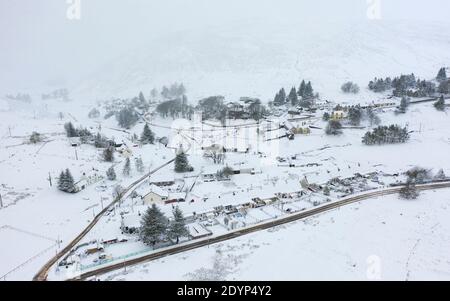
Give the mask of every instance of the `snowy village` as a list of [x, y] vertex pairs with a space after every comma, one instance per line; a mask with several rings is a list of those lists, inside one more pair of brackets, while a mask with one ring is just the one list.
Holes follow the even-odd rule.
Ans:
[[[302, 71], [275, 81], [256, 80], [255, 88], [233, 90], [232, 82], [218, 89], [213, 83], [202, 91], [200, 82], [221, 81], [228, 71], [213, 78], [198, 77], [195, 81], [184, 77], [151, 81], [130, 72], [126, 80], [140, 82], [117, 93], [87, 97], [86, 91], [105, 87], [105, 82], [86, 81], [79, 89], [58, 88], [42, 90], [8, 89], [0, 98], [0, 237], [3, 243], [0, 253], [0, 280], [64, 281], [69, 280], [365, 280], [449, 280], [450, 263], [447, 251], [450, 246], [448, 211], [450, 207], [450, 164], [447, 158], [450, 151], [450, 73], [448, 47], [439, 47], [450, 35], [448, 30], [426, 52], [428, 56], [398, 67], [393, 64], [383, 74], [378, 67], [355, 65], [365, 76], [335, 76], [332, 83]], [[367, 274], [367, 261], [380, 259], [385, 262], [383, 274]], [[180, 65], [190, 57], [181, 50]], [[177, 54], [169, 53], [170, 61], [177, 62]], [[116, 88], [123, 84], [122, 76]], [[409, 59], [398, 55], [395, 59]]]

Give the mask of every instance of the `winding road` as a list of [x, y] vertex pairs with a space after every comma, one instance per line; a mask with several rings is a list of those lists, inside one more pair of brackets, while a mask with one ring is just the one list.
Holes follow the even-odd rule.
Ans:
[[[106, 266], [90, 271], [83, 273], [77, 277], [67, 280], [84, 280], [126, 267], [153, 260], [194, 249], [235, 238], [252, 233], [299, 220], [332, 210], [357, 202], [381, 196], [395, 194], [399, 192], [402, 187], [401, 186], [363, 193], [358, 195], [350, 196], [334, 202], [325, 204], [306, 211], [297, 212], [287, 216], [267, 222], [244, 228], [222, 235], [206, 239], [196, 241], [192, 241], [182, 244], [157, 252], [149, 254], [122, 262]], [[92, 226], [85, 229], [81, 235], [72, 243], [64, 249], [62, 255], [53, 259], [43, 267], [35, 277], [34, 280], [46, 280], [48, 272], [51, 266], [77, 243], [92, 227]], [[433, 190], [437, 189], [450, 188], [450, 181], [441, 181], [441, 182], [417, 185], [417, 189], [422, 190]]]

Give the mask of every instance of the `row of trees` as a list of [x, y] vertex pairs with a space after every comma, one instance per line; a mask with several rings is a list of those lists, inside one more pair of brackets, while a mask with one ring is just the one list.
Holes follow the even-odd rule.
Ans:
[[375, 92], [384, 92], [393, 89], [393, 95], [399, 97], [405, 96], [414, 97], [421, 97], [432, 96], [437, 92], [446, 94], [449, 93], [449, 83], [447, 79], [446, 69], [441, 67], [436, 78], [439, 83], [438, 88], [434, 82], [425, 80], [421, 80], [413, 74], [405, 75], [401, 75], [392, 79], [390, 77], [384, 78], [376, 78], [369, 82], [368, 88]]
[[182, 118], [191, 119], [193, 115], [194, 111], [194, 107], [188, 104], [188, 100], [186, 96], [182, 95], [183, 96], [168, 100], [164, 101], [157, 106], [156, 110], [160, 115], [161, 117], [165, 118], [169, 117], [176, 118]]
[[[131, 175], [131, 161], [129, 157], [125, 160], [124, 166], [122, 171], [123, 175], [127, 177]], [[137, 157], [139, 158], [135, 158], [135, 167], [137, 172], [142, 173], [145, 171], [145, 168], [141, 157]]]
[[275, 96], [273, 101], [273, 105], [278, 106], [289, 104], [293, 106], [299, 105], [303, 107], [310, 107], [312, 104], [311, 99], [315, 97], [314, 90], [310, 81], [307, 84], [304, 79], [299, 86], [298, 90], [294, 87], [291, 88], [289, 95], [287, 95], [285, 89], [281, 88]]
[[77, 128], [76, 129], [72, 123], [73, 122], [68, 122], [64, 124], [64, 127], [67, 137], [71, 138], [76, 137], [84, 138], [91, 137], [93, 136], [91, 132], [86, 128], [81, 127]]
[[173, 219], [169, 221], [155, 204], [152, 204], [147, 210], [143, 216], [141, 223], [140, 236], [143, 242], [152, 246], [167, 239], [175, 239], [177, 244], [179, 242], [179, 238], [189, 236], [189, 232], [186, 226], [184, 217], [182, 212], [177, 205], [173, 211]]
[[392, 125], [388, 126], [380, 126], [376, 128], [372, 131], [368, 131], [362, 138], [362, 142], [367, 145], [372, 145], [379, 144], [377, 145], [385, 144], [404, 143], [408, 141], [410, 137], [407, 128], [402, 128], [397, 125]]

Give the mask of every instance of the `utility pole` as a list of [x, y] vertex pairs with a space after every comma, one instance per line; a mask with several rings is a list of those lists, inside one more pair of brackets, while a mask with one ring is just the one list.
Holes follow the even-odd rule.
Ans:
[[51, 188], [52, 186], [52, 180], [50, 172], [49, 172], [47, 181], [48, 179], [50, 186]]
[[9, 133], [9, 137], [12, 137], [11, 132], [11, 128], [12, 127], [8, 126]]
[[1, 193], [0, 196], [0, 208], [3, 208], [3, 203]]

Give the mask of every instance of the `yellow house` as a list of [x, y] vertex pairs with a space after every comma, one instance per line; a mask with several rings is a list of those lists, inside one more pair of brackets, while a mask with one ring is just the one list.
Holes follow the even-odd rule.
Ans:
[[331, 119], [334, 120], [340, 120], [346, 118], [346, 113], [344, 111], [340, 110], [338, 111], [333, 111], [331, 115]]
[[308, 127], [304, 127], [304, 128], [299, 126], [297, 127], [293, 127], [292, 129], [292, 133], [295, 134], [309, 135], [311, 132], [310, 128]]

